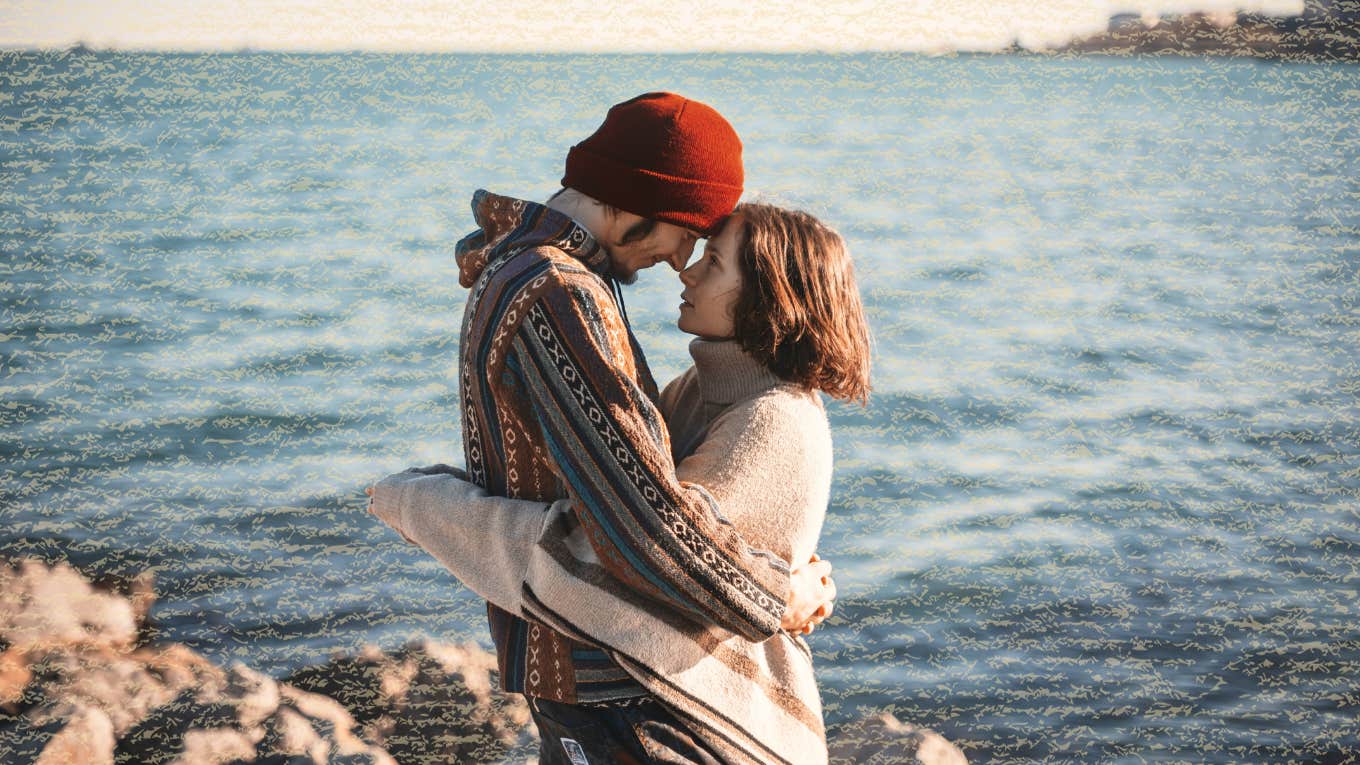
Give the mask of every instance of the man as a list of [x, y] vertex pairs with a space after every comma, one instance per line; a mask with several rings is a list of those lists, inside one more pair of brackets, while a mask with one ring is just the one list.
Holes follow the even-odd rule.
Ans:
[[[760, 642], [786, 629], [804, 629], [834, 596], [829, 563], [814, 561], [793, 570], [774, 554], [750, 549], [701, 487], [676, 481], [667, 431], [656, 408], [657, 389], [623, 313], [618, 283], [632, 283], [638, 271], [663, 261], [683, 270], [697, 238], [717, 232], [742, 192], [741, 144], [730, 124], [709, 106], [669, 93], [648, 93], [612, 107], [600, 129], [568, 152], [562, 190], [544, 205], [478, 192], [472, 203], [479, 230], [459, 243], [460, 282], [471, 289], [461, 334], [460, 382], [467, 475], [492, 495], [547, 502], [570, 495], [571, 526], [588, 543], [595, 560], [622, 587], [687, 618]], [[649, 696], [646, 689], [610, 655], [523, 614], [487, 603], [503, 689], [528, 695], [541, 732], [563, 745], [543, 751], [545, 763], [582, 761], [568, 742], [614, 730], [621, 755], [652, 762], [659, 745], [640, 744], [615, 712]], [[681, 722], [657, 707], [651, 729], [683, 761], [717, 761]], [[429, 485], [410, 481], [408, 472], [378, 485], [373, 511], [399, 527], [386, 513]], [[507, 538], [536, 536], [547, 517], [529, 513], [485, 515]], [[531, 564], [508, 553], [499, 566], [524, 572]], [[518, 593], [486, 594], [489, 601], [518, 602]], [[569, 618], [572, 604], [548, 603]]]

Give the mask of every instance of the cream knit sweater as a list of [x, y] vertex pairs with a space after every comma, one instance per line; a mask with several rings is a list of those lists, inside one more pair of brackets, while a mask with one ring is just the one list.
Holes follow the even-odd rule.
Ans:
[[[822, 765], [827, 759], [821, 707], [806, 642], [783, 633], [757, 644], [716, 627], [697, 624], [624, 588], [601, 567], [567, 499], [551, 505], [494, 497], [438, 467], [390, 475], [376, 486], [372, 512], [430, 553], [474, 592], [507, 611], [533, 618], [578, 639], [599, 645], [728, 762]], [[664, 389], [660, 407], [668, 423], [679, 479], [706, 487], [751, 547], [773, 551], [791, 564], [805, 563], [815, 550], [829, 494], [832, 454], [829, 426], [818, 394], [781, 381], [731, 343], [694, 340], [689, 348], [696, 364]]]

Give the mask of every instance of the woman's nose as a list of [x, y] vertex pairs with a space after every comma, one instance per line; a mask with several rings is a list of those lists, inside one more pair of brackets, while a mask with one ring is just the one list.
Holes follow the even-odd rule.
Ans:
[[681, 270], [679, 276], [680, 280], [687, 286], [694, 286], [696, 279], [694, 272], [698, 265], [697, 261], [695, 264]]

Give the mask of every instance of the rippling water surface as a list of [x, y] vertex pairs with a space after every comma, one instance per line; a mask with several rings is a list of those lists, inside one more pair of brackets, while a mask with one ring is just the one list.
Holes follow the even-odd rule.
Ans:
[[[822, 215], [849, 239], [876, 339], [875, 394], [869, 407], [832, 406], [837, 475], [822, 551], [836, 562], [842, 596], [835, 620], [813, 636], [829, 719], [838, 722], [881, 707], [945, 733], [981, 762], [1352, 761], [1359, 756], [1360, 585], [1360, 306], [1360, 69], [1233, 60], [870, 56], [476, 57], [472, 56], [0, 54], [0, 554], [67, 558], [95, 572], [155, 571], [161, 599], [153, 613], [165, 637], [278, 674], [372, 640], [390, 648], [416, 632], [489, 645], [481, 604], [431, 560], [364, 513], [361, 489], [371, 479], [415, 463], [462, 460], [454, 368], [463, 298], [450, 250], [471, 224], [467, 201], [475, 187], [541, 200], [555, 189], [565, 150], [596, 127], [609, 104], [648, 89], [674, 89], [718, 106], [744, 136], [750, 192]], [[627, 293], [629, 313], [661, 380], [684, 369], [686, 339], [672, 327], [679, 286], [671, 272], [653, 271]]]

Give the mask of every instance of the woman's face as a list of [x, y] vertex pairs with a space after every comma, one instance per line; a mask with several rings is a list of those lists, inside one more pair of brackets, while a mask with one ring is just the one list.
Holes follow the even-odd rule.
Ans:
[[734, 307], [742, 285], [738, 259], [739, 250], [742, 245], [742, 221], [739, 215], [732, 215], [718, 235], [707, 240], [701, 257], [680, 274], [684, 286], [678, 326], [684, 332], [710, 339], [728, 339], [734, 336]]

